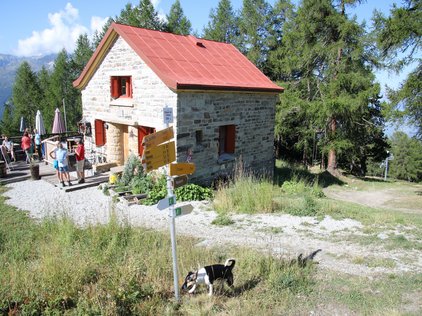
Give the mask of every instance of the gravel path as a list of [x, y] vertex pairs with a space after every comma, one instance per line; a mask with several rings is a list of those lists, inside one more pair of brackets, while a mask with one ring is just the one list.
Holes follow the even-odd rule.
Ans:
[[[398, 249], [389, 251], [372, 243], [366, 246], [344, 241], [351, 237], [364, 235], [361, 223], [348, 219], [338, 221], [327, 216], [322, 222], [310, 217], [298, 217], [287, 215], [233, 215], [234, 224], [229, 226], [218, 226], [210, 224], [216, 216], [209, 202], [190, 202], [194, 207], [193, 213], [176, 218], [176, 231], [178, 235], [185, 235], [199, 238], [199, 246], [214, 246], [232, 244], [240, 246], [246, 246], [289, 259], [296, 257], [300, 253], [307, 253], [319, 248], [323, 250], [317, 257], [321, 268], [363, 276], [374, 276], [380, 273], [422, 272], [422, 256], [420, 251]], [[114, 210], [119, 219], [132, 225], [168, 231], [169, 227], [167, 211], [158, 211], [155, 206], [126, 205], [120, 202], [113, 205], [109, 196], [105, 196], [98, 188], [88, 188], [67, 193], [44, 181], [34, 181], [28, 180], [7, 185], [10, 189], [4, 194], [10, 198], [6, 202], [22, 210], [29, 211], [30, 217], [37, 218], [65, 214], [74, 220], [78, 225], [104, 224], [109, 220], [111, 212]], [[393, 267], [381, 264], [377, 266], [355, 263], [363, 260], [394, 261]], [[391, 232], [379, 235], [380, 241], [388, 237]]]

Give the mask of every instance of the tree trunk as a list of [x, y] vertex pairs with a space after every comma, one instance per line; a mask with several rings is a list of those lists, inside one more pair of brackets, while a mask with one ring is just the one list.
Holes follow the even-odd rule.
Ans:
[[[331, 173], [334, 176], [339, 176], [340, 174], [337, 168], [337, 163], [336, 152], [334, 148], [330, 148], [328, 155], [327, 171]], [[336, 118], [332, 117], [329, 124], [330, 132], [331, 135], [335, 135], [336, 131]]]

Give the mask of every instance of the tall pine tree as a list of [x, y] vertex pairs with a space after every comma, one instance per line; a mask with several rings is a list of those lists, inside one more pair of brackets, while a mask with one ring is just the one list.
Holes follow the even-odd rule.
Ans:
[[402, 71], [403, 67], [407, 65], [414, 65], [414, 69], [409, 73], [406, 79], [397, 90], [389, 88], [387, 91], [390, 108], [388, 112], [389, 116], [394, 119], [399, 120], [403, 117], [407, 119], [416, 127], [418, 136], [422, 140], [422, 60], [420, 56], [422, 45], [422, 2], [419, 0], [405, 0], [402, 7], [398, 7], [394, 5], [390, 12], [390, 16], [386, 17], [381, 12], [375, 12], [374, 19], [374, 32], [377, 38], [377, 43], [381, 52], [381, 56], [387, 67], [398, 72]]
[[119, 16], [115, 18], [116, 22], [133, 26], [155, 30], [163, 31], [167, 30], [167, 25], [159, 18], [158, 13], [150, 0], [140, 0], [139, 6], [134, 6], [130, 3], [127, 4], [125, 8], [121, 12]]
[[243, 0], [243, 6], [240, 14], [239, 25], [239, 30], [241, 35], [240, 46], [241, 51], [259, 68], [263, 71], [267, 58], [267, 54], [269, 49], [267, 40], [269, 36], [271, 21], [268, 17], [271, 16], [271, 6], [264, 0]]
[[238, 40], [238, 20], [233, 10], [230, 0], [221, 0], [218, 4], [217, 9], [212, 9], [209, 16], [209, 21], [203, 32], [204, 34], [204, 38], [221, 42], [231, 43], [236, 45]]
[[28, 127], [34, 128], [37, 109], [39, 108], [41, 99], [41, 92], [36, 73], [32, 69], [28, 62], [24, 61], [19, 67], [16, 74], [16, 78], [13, 87], [12, 94], [12, 98], [14, 109], [12, 110], [13, 114], [13, 123], [19, 130], [20, 117], [24, 118]]
[[373, 58], [365, 42], [366, 34], [363, 26], [348, 18], [345, 11], [345, 1], [340, 1], [339, 5], [329, 0], [314, 1], [304, 0], [298, 10], [297, 14], [293, 20], [286, 24], [283, 36], [283, 46], [276, 52], [281, 59], [278, 64], [279, 77], [286, 79], [286, 96], [282, 96], [282, 105], [286, 107], [279, 112], [285, 120], [288, 116], [289, 125], [296, 125], [292, 121], [294, 116], [297, 127], [295, 127], [297, 144], [303, 151], [303, 160], [307, 161], [310, 153], [315, 158], [315, 148], [318, 147], [324, 155], [328, 155], [328, 170], [335, 175], [339, 174], [337, 168], [341, 165], [359, 169], [364, 173], [366, 157], [373, 154], [370, 143], [366, 140], [377, 138], [382, 147], [385, 142], [382, 132], [383, 122], [379, 105], [379, 87], [376, 83], [371, 64]]
[[168, 31], [175, 34], [186, 35], [190, 34], [191, 32], [191, 23], [187, 17], [185, 16], [179, 0], [176, 0], [171, 7], [169, 15], [167, 15], [167, 23]]

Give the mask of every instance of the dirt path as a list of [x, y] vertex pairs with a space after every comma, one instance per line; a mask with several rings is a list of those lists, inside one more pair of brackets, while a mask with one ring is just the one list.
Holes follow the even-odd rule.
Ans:
[[376, 189], [362, 190], [324, 188], [324, 194], [329, 198], [342, 201], [346, 201], [375, 208], [382, 208], [410, 213], [422, 214], [422, 195], [418, 195], [416, 191], [401, 191], [398, 189]]
[[[384, 240], [399, 232], [409, 239], [407, 227], [400, 227], [374, 237], [380, 240], [364, 246], [351, 240], [367, 236], [361, 223], [348, 219], [338, 221], [327, 216], [323, 220], [319, 221], [312, 217], [297, 217], [283, 214], [271, 215], [232, 215], [234, 224], [227, 226], [218, 226], [210, 224], [217, 216], [208, 202], [191, 202], [195, 209], [191, 214], [179, 217], [176, 221], [176, 230], [178, 235], [192, 236], [199, 239], [198, 246], [226, 247], [230, 245], [248, 247], [289, 259], [296, 258], [299, 253], [308, 253], [317, 249], [323, 249], [316, 258], [324, 269], [364, 276], [376, 275], [380, 273], [422, 272], [422, 257], [420, 251], [408, 249], [397, 249], [388, 251], [381, 245]], [[52, 215], [63, 214], [70, 217], [79, 225], [98, 223], [107, 223], [113, 211], [119, 219], [130, 224], [165, 231], [169, 230], [168, 212], [157, 210], [156, 206], [128, 206], [122, 203], [113, 204], [110, 197], [104, 195], [97, 187], [66, 193], [43, 181], [25, 181], [8, 185], [11, 189], [4, 194], [10, 198], [6, 202], [28, 212], [32, 217], [39, 218]], [[365, 196], [366, 201], [371, 201], [371, 196]]]

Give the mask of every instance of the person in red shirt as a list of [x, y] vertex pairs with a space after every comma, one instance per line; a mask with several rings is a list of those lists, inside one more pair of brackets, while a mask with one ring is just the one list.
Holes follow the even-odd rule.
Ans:
[[75, 151], [76, 163], [76, 169], [79, 181], [78, 180], [78, 184], [81, 184], [85, 182], [84, 171], [85, 151], [84, 146], [82, 140], [78, 138], [77, 140], [76, 138], [77, 147]]
[[28, 165], [31, 161], [31, 139], [27, 131], [26, 130], [21, 140], [21, 148], [25, 151], [26, 157], [26, 162]]

